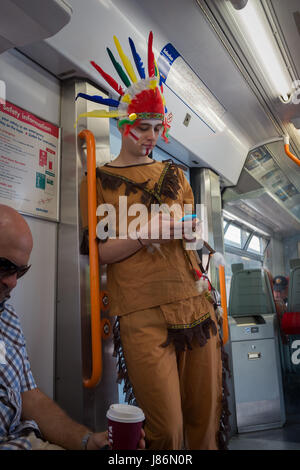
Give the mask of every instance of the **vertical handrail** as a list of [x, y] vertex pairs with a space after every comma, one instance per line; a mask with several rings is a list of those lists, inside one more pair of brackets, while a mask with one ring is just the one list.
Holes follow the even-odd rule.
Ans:
[[220, 288], [221, 306], [223, 310], [223, 344], [225, 345], [228, 340], [229, 336], [228, 325], [228, 320], [227, 303], [226, 294], [225, 273], [225, 269], [223, 265], [219, 265], [219, 274]]
[[85, 139], [87, 147], [87, 180], [88, 202], [88, 219], [89, 241], [90, 282], [91, 325], [92, 361], [92, 370], [91, 377], [87, 379], [83, 379], [83, 383], [86, 388], [92, 388], [96, 386], [100, 380], [102, 375], [102, 347], [101, 324], [100, 290], [99, 269], [99, 262], [98, 245], [96, 237], [96, 228], [97, 222], [96, 213], [97, 205], [96, 182], [96, 170], [95, 139], [93, 133], [88, 130], [84, 130], [79, 133], [79, 138]]

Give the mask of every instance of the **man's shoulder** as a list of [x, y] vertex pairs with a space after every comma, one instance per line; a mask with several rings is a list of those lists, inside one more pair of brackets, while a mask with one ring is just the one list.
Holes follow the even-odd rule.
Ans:
[[15, 310], [14, 306], [8, 303], [5, 303], [4, 308], [3, 314], [4, 313], [5, 313], [7, 318], [10, 318], [15, 321], [19, 321], [19, 318]]
[[15, 331], [22, 335], [22, 330], [20, 320], [14, 308], [11, 304], [5, 304], [4, 309], [1, 313], [2, 327], [3, 328], [16, 330]]

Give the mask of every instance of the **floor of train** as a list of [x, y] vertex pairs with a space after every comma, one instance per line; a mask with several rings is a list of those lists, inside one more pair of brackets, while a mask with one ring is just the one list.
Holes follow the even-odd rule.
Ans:
[[248, 433], [242, 433], [232, 436], [229, 442], [229, 450], [300, 450], [300, 414], [291, 414], [287, 416], [285, 425], [281, 428], [250, 432]]
[[283, 427], [265, 430], [256, 431], [245, 433], [238, 433], [231, 436], [228, 446], [229, 450], [300, 450], [300, 376], [299, 372], [296, 373], [292, 372], [284, 374], [283, 381], [283, 394], [285, 409], [286, 420]]

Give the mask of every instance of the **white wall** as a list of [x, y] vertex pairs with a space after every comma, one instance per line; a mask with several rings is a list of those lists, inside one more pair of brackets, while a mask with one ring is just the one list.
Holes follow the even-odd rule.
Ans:
[[[56, 294], [57, 223], [26, 216], [27, 221], [32, 231], [34, 242], [33, 250], [30, 261], [32, 268], [18, 284], [12, 295], [11, 302], [15, 307], [21, 321], [26, 339], [28, 352], [33, 372], [39, 387], [49, 396], [53, 398], [54, 384], [54, 357]], [[58, 125], [60, 121], [60, 84], [58, 80], [21, 54], [14, 50], [0, 54], [0, 79], [6, 83], [6, 99], [16, 105], [29, 111], [43, 119]]]

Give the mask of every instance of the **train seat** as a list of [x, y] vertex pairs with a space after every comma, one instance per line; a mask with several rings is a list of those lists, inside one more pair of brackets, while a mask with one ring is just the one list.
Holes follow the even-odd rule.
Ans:
[[288, 312], [299, 312], [300, 316], [300, 259], [291, 259], [290, 262], [290, 267], [291, 267], [289, 287], [288, 296]]
[[291, 271], [290, 272], [290, 277], [288, 295], [288, 307], [282, 318], [281, 327], [284, 333], [288, 335], [300, 335], [300, 259], [291, 259], [290, 262]]
[[233, 264], [232, 269], [233, 275], [231, 280], [231, 284], [229, 300], [229, 314], [232, 316], [240, 316], [263, 315], [275, 313], [276, 309], [273, 295], [267, 271], [262, 269], [245, 269], [242, 263], [237, 264]]

